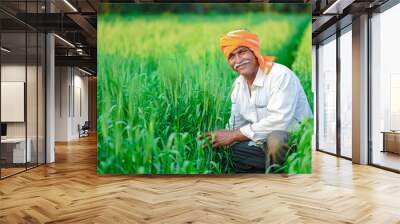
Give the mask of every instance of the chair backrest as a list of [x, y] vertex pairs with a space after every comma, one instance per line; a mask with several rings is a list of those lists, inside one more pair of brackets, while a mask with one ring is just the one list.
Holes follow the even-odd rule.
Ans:
[[81, 127], [84, 128], [89, 129], [90, 128], [90, 124], [89, 121], [85, 121], [84, 125]]

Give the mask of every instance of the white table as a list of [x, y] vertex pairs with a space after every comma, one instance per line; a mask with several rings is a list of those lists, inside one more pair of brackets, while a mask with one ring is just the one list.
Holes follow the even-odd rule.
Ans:
[[20, 163], [31, 162], [31, 148], [32, 142], [30, 138], [27, 138], [26, 141], [28, 143], [26, 149], [27, 149], [25, 152], [25, 138], [4, 138], [6, 139], [1, 139], [1, 141], [2, 147], [6, 146], [7, 147], [13, 147], [13, 158], [12, 162], [15, 163]]

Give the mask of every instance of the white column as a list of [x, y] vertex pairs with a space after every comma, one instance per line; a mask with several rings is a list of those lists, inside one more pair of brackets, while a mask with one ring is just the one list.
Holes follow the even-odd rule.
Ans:
[[352, 86], [352, 93], [353, 97], [352, 104], [352, 159], [354, 163], [361, 164], [368, 164], [368, 81], [367, 83], [368, 75], [368, 15], [362, 15], [354, 19], [353, 18], [352, 30], [353, 34], [352, 35], [352, 71], [353, 75]]
[[[46, 163], [50, 163], [55, 162], [55, 147], [54, 143], [55, 127], [55, 47], [54, 34], [50, 33], [46, 35], [46, 60], [47, 64], [46, 69]], [[49, 0], [46, 5], [47, 9], [47, 12], [54, 12], [54, 7]]]

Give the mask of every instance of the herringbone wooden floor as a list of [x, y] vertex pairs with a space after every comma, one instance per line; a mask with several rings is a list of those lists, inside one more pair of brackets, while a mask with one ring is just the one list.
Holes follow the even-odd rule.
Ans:
[[351, 162], [318, 152], [313, 155], [313, 174], [288, 176], [275, 175], [201, 176], [97, 176], [96, 171], [96, 140], [92, 137], [67, 144], [56, 144], [56, 163], [40, 167], [7, 179], [0, 181], [0, 223], [174, 223], [374, 223], [400, 223], [400, 175], [368, 166], [353, 165]]

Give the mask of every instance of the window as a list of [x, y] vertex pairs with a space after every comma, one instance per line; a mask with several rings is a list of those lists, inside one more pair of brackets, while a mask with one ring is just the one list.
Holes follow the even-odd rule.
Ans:
[[[18, 173], [45, 163], [45, 60], [46, 56], [45, 47], [46, 42], [44, 34], [7, 14], [0, 12], [0, 25], [0, 43], [1, 47], [0, 68], [0, 86], [2, 102], [0, 106], [1, 115], [2, 137], [0, 148], [0, 178], [4, 178], [11, 175]], [[45, 4], [45, 1], [22, 2], [17, 2], [21, 13], [44, 13], [40, 6]], [[14, 4], [11, 2], [3, 4]]]
[[340, 102], [340, 154], [345, 157], [352, 158], [352, 38], [351, 25], [342, 31], [340, 38]]
[[320, 44], [318, 50], [318, 120], [318, 149], [324, 151], [332, 153], [336, 153], [336, 83], [336, 75], [337, 77], [336, 68], [336, 36], [333, 36], [324, 43]]
[[372, 160], [373, 164], [397, 170], [400, 170], [400, 102], [399, 98], [400, 94], [400, 64], [398, 60], [398, 52], [400, 52], [400, 42], [399, 44], [400, 34], [397, 29], [400, 18], [400, 5], [397, 5], [381, 13], [373, 15], [371, 19], [371, 63], [371, 97], [370, 101], [371, 107], [370, 116], [371, 120]]

